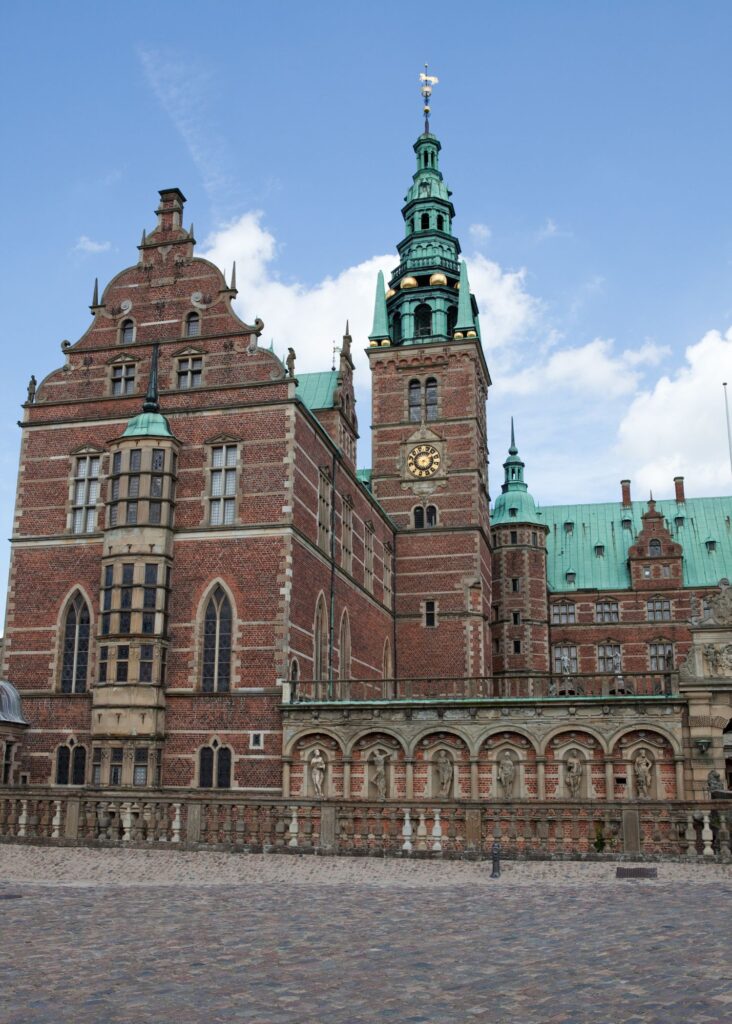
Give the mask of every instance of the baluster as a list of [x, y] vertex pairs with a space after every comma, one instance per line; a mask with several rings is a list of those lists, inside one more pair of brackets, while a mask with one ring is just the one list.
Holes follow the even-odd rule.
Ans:
[[231, 846], [232, 824], [232, 817], [234, 809], [234, 804], [224, 804], [221, 808], [223, 818], [222, 829], [222, 840], [227, 846]]
[[695, 826], [694, 822], [693, 813], [689, 811], [686, 818], [686, 828], [684, 836], [686, 843], [686, 848], [685, 855], [688, 857], [697, 857], [697, 839]]
[[427, 829], [424, 809], [420, 809], [419, 814], [418, 825], [416, 833], [416, 850], [427, 850]]
[[431, 849], [435, 852], [442, 852], [442, 836], [441, 813], [440, 808], [435, 808], [433, 811], [434, 818], [431, 832], [432, 840], [432, 844]]
[[171, 830], [171, 843], [180, 843], [181, 827], [181, 803], [174, 803], [173, 808], [174, 812]]
[[281, 847], [285, 845], [285, 836], [288, 827], [287, 810], [284, 806], [279, 805], [275, 809], [275, 815], [276, 819], [275, 828], [275, 845]]
[[383, 853], [384, 846], [383, 841], [384, 830], [383, 827], [382, 815], [385, 809], [383, 805], [375, 807], [374, 814], [374, 820], [371, 837], [373, 847]]
[[56, 839], [60, 838], [62, 814], [61, 809], [61, 800], [53, 801], [54, 807], [54, 813], [51, 824], [51, 838]]
[[704, 812], [703, 816], [702, 839], [704, 845], [703, 856], [708, 857], [714, 856], [713, 843], [713, 833], [710, 824], [710, 815], [708, 812]]
[[532, 820], [533, 809], [527, 806], [524, 810], [524, 827], [523, 831], [524, 847], [524, 852], [533, 850], [534, 840], [534, 832]]
[[123, 830], [122, 841], [131, 841], [132, 837], [132, 826], [133, 822], [132, 815], [131, 806], [129, 802], [125, 801], [121, 806], [121, 818]]
[[412, 823], [410, 814], [410, 810], [408, 807], [404, 809], [404, 817], [402, 831], [402, 852], [411, 853], [413, 849], [412, 839], [413, 831]]
[[0, 800], [0, 835], [4, 836], [8, 834], [7, 828], [9, 809], [9, 802], [7, 798], [3, 797]]
[[730, 845], [730, 831], [729, 827], [730, 823], [728, 815], [724, 812], [720, 810], [719, 815], [720, 821], [719, 834], [720, 856], [728, 858], [732, 855]]
[[28, 818], [28, 803], [27, 799], [21, 799], [21, 809], [18, 821], [17, 837], [25, 837], [27, 828]]
[[288, 847], [298, 847], [298, 840], [299, 826], [296, 806], [291, 806], [291, 818], [288, 826], [289, 836]]

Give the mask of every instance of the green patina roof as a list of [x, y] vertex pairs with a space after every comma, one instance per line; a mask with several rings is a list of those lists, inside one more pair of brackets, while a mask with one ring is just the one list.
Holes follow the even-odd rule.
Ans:
[[511, 438], [508, 457], [504, 463], [504, 481], [501, 494], [497, 498], [491, 516], [492, 525], [497, 526], [507, 524], [515, 525], [522, 524], [532, 524], [543, 525], [543, 521], [537, 509], [533, 498], [524, 479], [525, 464], [520, 458], [515, 440], [514, 420], [512, 416], [511, 421]]
[[157, 412], [143, 412], [132, 418], [123, 433], [122, 437], [173, 437], [166, 417]]
[[[574, 591], [580, 589], [630, 589], [628, 551], [642, 528], [641, 517], [648, 507], [646, 502], [635, 502], [626, 507], [617, 502], [608, 503], [549, 506], [538, 510], [538, 520], [550, 529], [547, 538], [547, 575], [551, 591]], [[681, 505], [674, 500], [656, 501], [656, 508], [663, 516], [672, 539], [683, 546], [683, 584], [688, 587], [715, 586], [723, 577], [732, 578], [732, 497], [689, 498]], [[575, 584], [567, 583], [566, 572], [576, 572]], [[716, 541], [715, 551], [708, 551], [705, 542], [709, 539]], [[595, 552], [596, 545], [604, 545], [604, 556], [598, 556]], [[567, 533], [564, 523], [574, 523], [572, 533]], [[675, 520], [682, 516], [685, 524], [677, 526]], [[623, 527], [623, 520], [630, 519], [630, 528]]]
[[372, 473], [372, 469], [368, 468], [364, 469], [358, 469], [356, 473], [358, 480], [369, 490], [371, 490]]
[[298, 374], [297, 378], [296, 397], [302, 401], [308, 409], [313, 410], [328, 408], [332, 408], [334, 403], [334, 393], [337, 386], [338, 371], [331, 370], [323, 372]]

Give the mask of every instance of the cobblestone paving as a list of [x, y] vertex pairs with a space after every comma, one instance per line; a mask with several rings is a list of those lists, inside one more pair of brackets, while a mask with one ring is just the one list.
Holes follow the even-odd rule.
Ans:
[[[436, 883], [376, 885], [349, 877], [339, 886], [320, 882], [219, 885], [44, 885], [0, 879], [0, 1021], [4, 1024], [143, 1024], [238, 1022], [249, 1024], [472, 1024], [721, 1024], [732, 1020], [732, 878], [709, 878], [708, 883], [610, 881], [614, 868], [605, 864], [604, 884], [561, 883], [537, 874], [535, 885], [511, 882], [511, 871], [489, 884], [483, 867], [482, 885], [444, 884], [445, 875], [435, 872]], [[291, 860], [295, 880], [299, 864]]]

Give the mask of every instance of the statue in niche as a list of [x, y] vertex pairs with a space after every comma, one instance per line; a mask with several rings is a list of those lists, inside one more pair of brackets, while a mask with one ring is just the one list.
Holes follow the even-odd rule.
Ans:
[[372, 782], [376, 789], [377, 793], [377, 798], [381, 801], [386, 800], [387, 780], [387, 774], [386, 776], [388, 752], [378, 747], [373, 754], [373, 763]]
[[572, 670], [571, 665], [571, 661], [569, 656], [565, 651], [561, 656], [561, 673], [566, 676], [571, 674]]
[[327, 764], [320, 748], [316, 747], [314, 750], [310, 760], [310, 772], [314, 793], [317, 798], [323, 798], [324, 794], [324, 786]]
[[437, 778], [439, 786], [439, 797], [446, 797], [450, 796], [452, 785], [454, 770], [454, 766], [452, 760], [449, 755], [445, 750], [440, 750], [437, 756], [436, 761]]
[[583, 765], [576, 751], [571, 751], [568, 756], [565, 763], [565, 778], [570, 797], [574, 799], [578, 798], [580, 791], [583, 774]]
[[648, 797], [650, 790], [653, 764], [648, 758], [646, 749], [641, 747], [634, 761], [634, 773], [636, 785], [636, 792], [639, 797]]
[[286, 365], [289, 377], [293, 378], [295, 374], [295, 367], [296, 355], [295, 351], [292, 347], [288, 347], [288, 354], [286, 360]]
[[504, 797], [508, 799], [512, 797], [516, 770], [514, 762], [507, 750], [503, 754], [499, 762], [497, 772], [498, 780], [503, 789]]

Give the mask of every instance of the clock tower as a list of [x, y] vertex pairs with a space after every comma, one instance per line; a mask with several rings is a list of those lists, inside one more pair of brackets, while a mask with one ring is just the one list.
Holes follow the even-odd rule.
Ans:
[[467, 267], [460, 257], [460, 244], [453, 232], [454, 208], [439, 166], [441, 145], [425, 120], [425, 130], [415, 142], [416, 168], [402, 211], [406, 233], [397, 246], [400, 259], [386, 286], [381, 272], [377, 281], [374, 317], [368, 352], [372, 374], [372, 486], [374, 494], [397, 527], [395, 559], [396, 673], [400, 678], [476, 677], [490, 674], [491, 565], [487, 479], [486, 401], [490, 378], [481, 343], [477, 304], [470, 292]]

